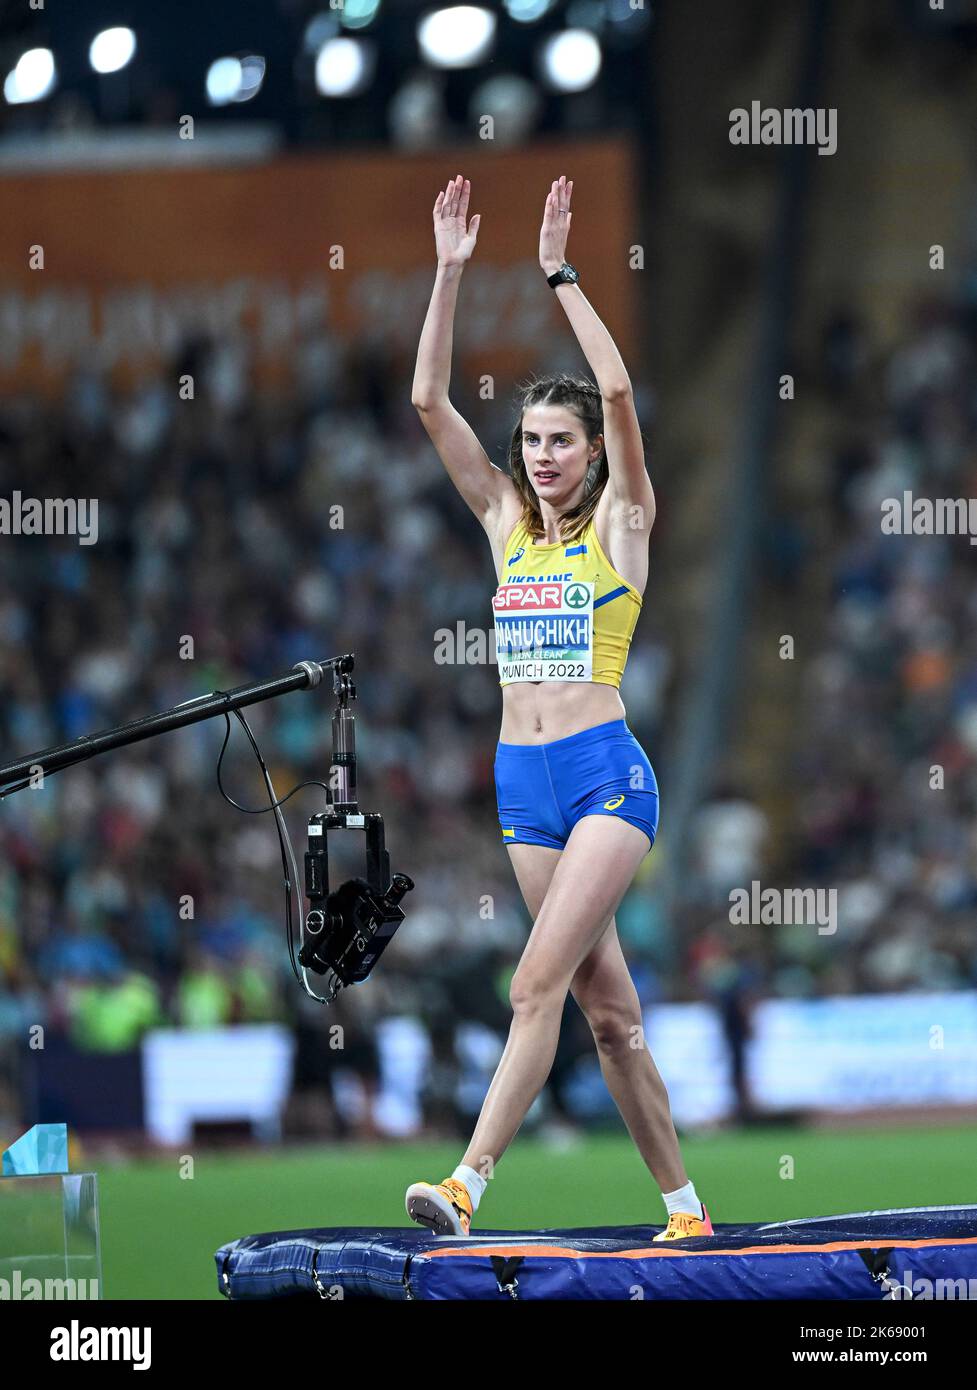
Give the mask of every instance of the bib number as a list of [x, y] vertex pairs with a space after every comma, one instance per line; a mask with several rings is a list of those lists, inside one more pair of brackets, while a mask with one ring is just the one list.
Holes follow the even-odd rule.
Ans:
[[501, 682], [506, 683], [552, 681], [592, 681], [594, 582], [571, 579], [500, 585], [493, 599], [497, 657]]

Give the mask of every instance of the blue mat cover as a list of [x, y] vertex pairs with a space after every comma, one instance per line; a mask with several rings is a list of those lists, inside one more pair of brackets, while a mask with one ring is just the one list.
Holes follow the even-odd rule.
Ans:
[[[422, 1228], [308, 1229], [243, 1237], [222, 1246], [215, 1254], [220, 1292], [232, 1299], [258, 1299], [300, 1295], [400, 1300], [533, 1299], [788, 1299], [867, 1300], [973, 1296], [977, 1286], [977, 1205], [867, 1212], [768, 1224], [716, 1225], [714, 1235], [667, 1245], [651, 1243], [659, 1228], [647, 1226], [477, 1232], [472, 1238], [436, 1237]], [[975, 1280], [942, 1293], [933, 1284], [942, 1280]]]

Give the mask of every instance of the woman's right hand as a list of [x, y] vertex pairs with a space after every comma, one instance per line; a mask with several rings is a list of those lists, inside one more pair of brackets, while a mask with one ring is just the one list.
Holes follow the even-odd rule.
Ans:
[[438, 195], [433, 211], [434, 227], [438, 261], [441, 266], [460, 265], [469, 259], [475, 247], [480, 218], [480, 214], [473, 214], [469, 228], [466, 224], [471, 182], [459, 175]]

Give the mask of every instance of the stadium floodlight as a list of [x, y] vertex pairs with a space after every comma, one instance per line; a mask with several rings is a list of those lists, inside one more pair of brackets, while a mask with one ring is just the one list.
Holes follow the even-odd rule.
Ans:
[[497, 17], [491, 11], [472, 5], [459, 5], [433, 11], [419, 21], [417, 32], [418, 44], [423, 57], [434, 67], [459, 68], [477, 65], [486, 59], [494, 41]]
[[206, 77], [206, 90], [209, 103], [216, 106], [229, 104], [235, 100], [241, 89], [243, 74], [241, 60], [233, 57], [223, 57], [216, 60], [210, 65]]
[[206, 80], [207, 99], [211, 105], [218, 106], [244, 102], [253, 98], [261, 88], [264, 79], [266, 64], [263, 56], [251, 54], [223, 57], [214, 61], [208, 70]]
[[514, 21], [527, 24], [535, 22], [553, 8], [554, 0], [504, 0], [505, 7], [509, 15]]
[[316, 88], [321, 95], [329, 97], [346, 97], [358, 95], [369, 85], [374, 72], [376, 57], [374, 46], [363, 40], [343, 37], [336, 37], [324, 44], [317, 57], [315, 67]]
[[563, 92], [579, 92], [592, 85], [600, 72], [602, 60], [600, 43], [591, 32], [581, 29], [567, 29], [545, 40], [541, 47], [540, 58], [540, 69], [542, 78], [551, 89]]
[[380, 7], [380, 0], [345, 0], [340, 10], [341, 22], [344, 28], [359, 29], [367, 27], [376, 17]]
[[118, 26], [106, 29], [97, 34], [90, 45], [89, 58], [92, 68], [100, 74], [106, 74], [122, 70], [132, 59], [136, 50], [136, 36], [130, 28]]
[[240, 90], [235, 100], [241, 102], [252, 99], [260, 90], [264, 80], [266, 65], [264, 57], [252, 54], [241, 57], [241, 83]]
[[5, 80], [4, 95], [8, 104], [27, 103], [42, 100], [53, 90], [57, 75], [53, 52], [45, 48], [34, 48], [24, 52]]

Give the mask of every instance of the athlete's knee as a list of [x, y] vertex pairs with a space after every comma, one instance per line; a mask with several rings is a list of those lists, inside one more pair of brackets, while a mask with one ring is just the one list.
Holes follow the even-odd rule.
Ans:
[[547, 978], [541, 971], [519, 966], [510, 981], [509, 1000], [515, 1016], [522, 1017], [534, 1016], [540, 1013], [563, 1008], [567, 991], [566, 983]]
[[626, 1055], [633, 1050], [640, 1050], [643, 1046], [643, 1031], [640, 1011], [629, 1005], [617, 1000], [589, 1000], [578, 1001], [590, 1027], [597, 1047], [600, 1051], [609, 1055]]

